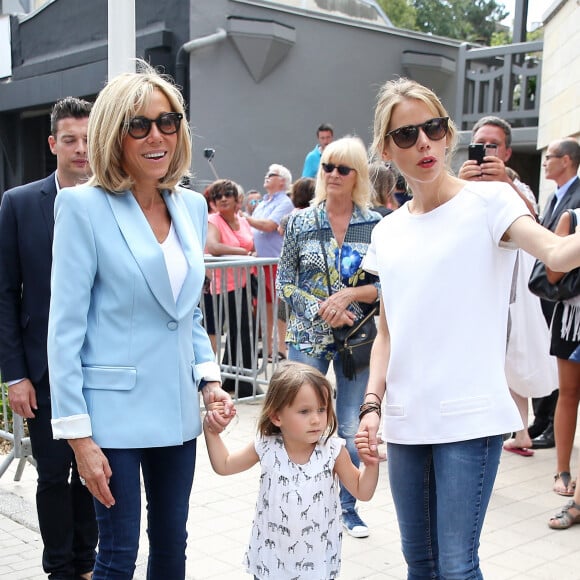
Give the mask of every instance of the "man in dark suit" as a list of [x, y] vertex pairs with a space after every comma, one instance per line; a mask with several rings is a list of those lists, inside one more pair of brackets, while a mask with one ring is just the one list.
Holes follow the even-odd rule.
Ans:
[[65, 440], [52, 440], [50, 393], [47, 362], [47, 331], [49, 310], [55, 199], [59, 190], [85, 181], [90, 173], [87, 157], [87, 131], [90, 103], [73, 97], [67, 97], [55, 103], [51, 115], [51, 134], [48, 139], [51, 151], [57, 158], [57, 171], [45, 179], [5, 191], [0, 206], [0, 371], [2, 378], [8, 385], [8, 396], [12, 410], [27, 420], [33, 455], [37, 463], [38, 477], [36, 499], [39, 524], [44, 546], [43, 567], [51, 580], [70, 580], [91, 577], [97, 541], [97, 529], [92, 497], [79, 479], [72, 450]]
[[[580, 158], [580, 147], [574, 139], [565, 139], [552, 142], [548, 147], [543, 165], [545, 172], [545, 177], [556, 182], [558, 189], [547, 199], [546, 208], [541, 223], [553, 232], [564, 210], [580, 207], [580, 181], [577, 175]], [[539, 449], [551, 448], [555, 446], [554, 429], [554, 415], [558, 398], [558, 390], [555, 390], [551, 395], [533, 400], [534, 422], [529, 428], [533, 449]], [[548, 324], [550, 324], [555, 303], [542, 300], [542, 308]]]

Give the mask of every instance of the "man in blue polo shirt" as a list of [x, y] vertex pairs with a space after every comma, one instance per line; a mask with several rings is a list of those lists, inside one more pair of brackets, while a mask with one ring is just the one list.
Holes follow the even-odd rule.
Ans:
[[318, 144], [307, 154], [305, 159], [302, 173], [302, 177], [308, 177], [315, 178], [319, 168], [322, 152], [327, 145], [333, 141], [334, 133], [333, 128], [330, 124], [324, 123], [317, 128], [317, 134]]

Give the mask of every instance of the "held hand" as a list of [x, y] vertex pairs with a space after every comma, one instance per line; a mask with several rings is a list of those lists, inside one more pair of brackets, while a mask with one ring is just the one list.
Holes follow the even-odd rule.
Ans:
[[229, 394], [223, 390], [218, 382], [207, 383], [203, 388], [202, 392], [206, 413], [204, 420], [206, 427], [214, 433], [221, 433], [229, 424], [236, 414], [236, 410]]
[[33, 411], [37, 409], [37, 405], [36, 392], [34, 387], [29, 379], [24, 379], [8, 387], [8, 397], [10, 406], [13, 412], [24, 418], [34, 418], [35, 416]]
[[88, 489], [95, 498], [106, 507], [109, 508], [115, 504], [115, 500], [110, 491], [109, 484], [112, 473], [108, 460], [98, 445], [89, 437], [77, 439], [70, 439], [68, 441], [74, 452], [78, 470], [81, 481]]
[[363, 416], [360, 423], [358, 432], [355, 436], [355, 444], [361, 461], [366, 464], [373, 464], [377, 463], [382, 459], [379, 457], [378, 446], [380, 441], [377, 434], [380, 423], [380, 418], [377, 413], [371, 412]]

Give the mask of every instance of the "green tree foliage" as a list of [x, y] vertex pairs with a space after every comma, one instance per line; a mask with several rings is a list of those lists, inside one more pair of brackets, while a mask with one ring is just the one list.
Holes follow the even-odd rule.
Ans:
[[395, 27], [411, 30], [419, 30], [416, 24], [417, 16], [414, 6], [407, 0], [378, 0], [378, 3], [394, 25]]
[[450, 38], [489, 45], [498, 23], [508, 15], [502, 3], [495, 0], [379, 0], [379, 3], [394, 25], [403, 28], [420, 31]]

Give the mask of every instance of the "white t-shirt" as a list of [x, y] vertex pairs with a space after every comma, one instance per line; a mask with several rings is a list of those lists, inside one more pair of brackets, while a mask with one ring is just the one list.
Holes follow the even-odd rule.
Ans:
[[409, 444], [445, 443], [511, 432], [522, 428], [520, 416], [508, 390], [504, 372], [509, 295], [516, 253], [513, 246], [501, 243], [501, 239], [507, 229], [519, 216], [530, 215], [522, 200], [510, 186], [500, 183], [469, 183], [448, 202], [425, 214], [410, 214], [408, 204], [386, 217], [375, 227], [363, 267], [379, 275], [391, 345], [388, 369], [383, 436], [389, 442]]

